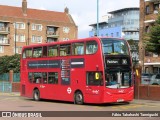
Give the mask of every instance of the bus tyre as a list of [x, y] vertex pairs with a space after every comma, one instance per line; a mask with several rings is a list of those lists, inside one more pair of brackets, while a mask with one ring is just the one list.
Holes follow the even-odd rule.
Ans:
[[33, 93], [33, 98], [35, 101], [39, 101], [40, 99], [40, 93], [38, 89], [35, 89]]
[[74, 96], [75, 101], [75, 105], [76, 104], [82, 105], [83, 103], [83, 94], [79, 91], [75, 93], [75, 98]]

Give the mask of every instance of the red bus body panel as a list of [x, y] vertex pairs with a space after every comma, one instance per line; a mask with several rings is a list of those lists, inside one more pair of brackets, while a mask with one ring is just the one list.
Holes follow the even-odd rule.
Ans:
[[[103, 57], [104, 57], [102, 53], [101, 42], [98, 37], [92, 37], [94, 38], [90, 38], [82, 40], [75, 40], [67, 42], [52, 43], [48, 44], [40, 45], [32, 45], [28, 47], [27, 46], [23, 48], [23, 50], [27, 48], [32, 47], [48, 45], [59, 44], [77, 42], [84, 42], [92, 40], [95, 40], [98, 44], [98, 49], [96, 53], [94, 54], [89, 55], [73, 56], [57, 57], [53, 58], [54, 57], [47, 58], [49, 57], [37, 58], [31, 58], [21, 59], [21, 96], [30, 97], [28, 98], [33, 98], [33, 91], [36, 87], [40, 92], [40, 98], [45, 99], [68, 101], [74, 102], [74, 97], [75, 91], [80, 90], [83, 94], [85, 104], [86, 103], [107, 103], [118, 102], [129, 101], [133, 100], [133, 94], [134, 90], [133, 87], [126, 88], [120, 89], [116, 89], [106, 88], [106, 86], [105, 85], [101, 86], [90, 86], [86, 85], [86, 71], [94, 71], [98, 70], [99, 71], [103, 71], [103, 79], [105, 78], [104, 73], [104, 64]], [[61, 76], [60, 74], [62, 69], [58, 68], [49, 68], [33, 69], [29, 69], [28, 70], [27, 65], [29, 61], [35, 61], [42, 60], [40, 61], [47, 60], [60, 60], [58, 61], [65, 60], [71, 60], [76, 58], [77, 59], [84, 59], [84, 67], [82, 68], [70, 68], [70, 85], [61, 85], [61, 79], [60, 81]], [[58, 72], [58, 78], [59, 83], [57, 84], [41, 84], [43, 83], [37, 84], [31, 84], [28, 79], [28, 72], [36, 72], [47, 72], [49, 71], [54, 72]]]

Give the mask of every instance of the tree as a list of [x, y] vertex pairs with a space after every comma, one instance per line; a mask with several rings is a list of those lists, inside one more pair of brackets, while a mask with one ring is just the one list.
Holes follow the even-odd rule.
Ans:
[[154, 25], [151, 27], [150, 28], [150, 32], [146, 34], [144, 40], [145, 38], [145, 45], [146, 45], [145, 49], [149, 52], [153, 52], [159, 54], [160, 54], [160, 11], [158, 14], [157, 20], [156, 20]]
[[4, 56], [0, 57], [0, 74], [4, 73], [8, 73], [11, 69], [12, 70], [16, 73], [20, 72], [20, 55], [18, 54], [14, 54], [16, 55], [8, 56]]

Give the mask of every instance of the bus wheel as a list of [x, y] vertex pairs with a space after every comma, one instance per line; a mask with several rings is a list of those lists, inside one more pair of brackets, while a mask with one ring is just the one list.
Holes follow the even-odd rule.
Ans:
[[35, 101], [39, 101], [40, 99], [40, 93], [38, 89], [35, 89], [33, 93], [33, 98]]
[[75, 97], [74, 100], [75, 98], [75, 103], [81, 105], [83, 104], [83, 96], [81, 92], [79, 91], [75, 93]]

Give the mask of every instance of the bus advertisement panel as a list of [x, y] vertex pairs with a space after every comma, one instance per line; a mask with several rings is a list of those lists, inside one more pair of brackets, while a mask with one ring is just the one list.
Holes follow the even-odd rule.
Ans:
[[77, 104], [90, 103], [101, 103], [124, 102], [128, 102], [133, 100], [133, 94], [134, 90], [133, 88], [132, 65], [131, 56], [128, 43], [125, 40], [116, 38], [103, 38], [93, 37], [84, 39], [59, 42], [47, 43], [43, 44], [31, 45], [23, 47], [22, 53], [21, 64], [21, 96], [29, 97], [35, 100], [46, 99], [58, 100], [67, 101], [71, 101]]

